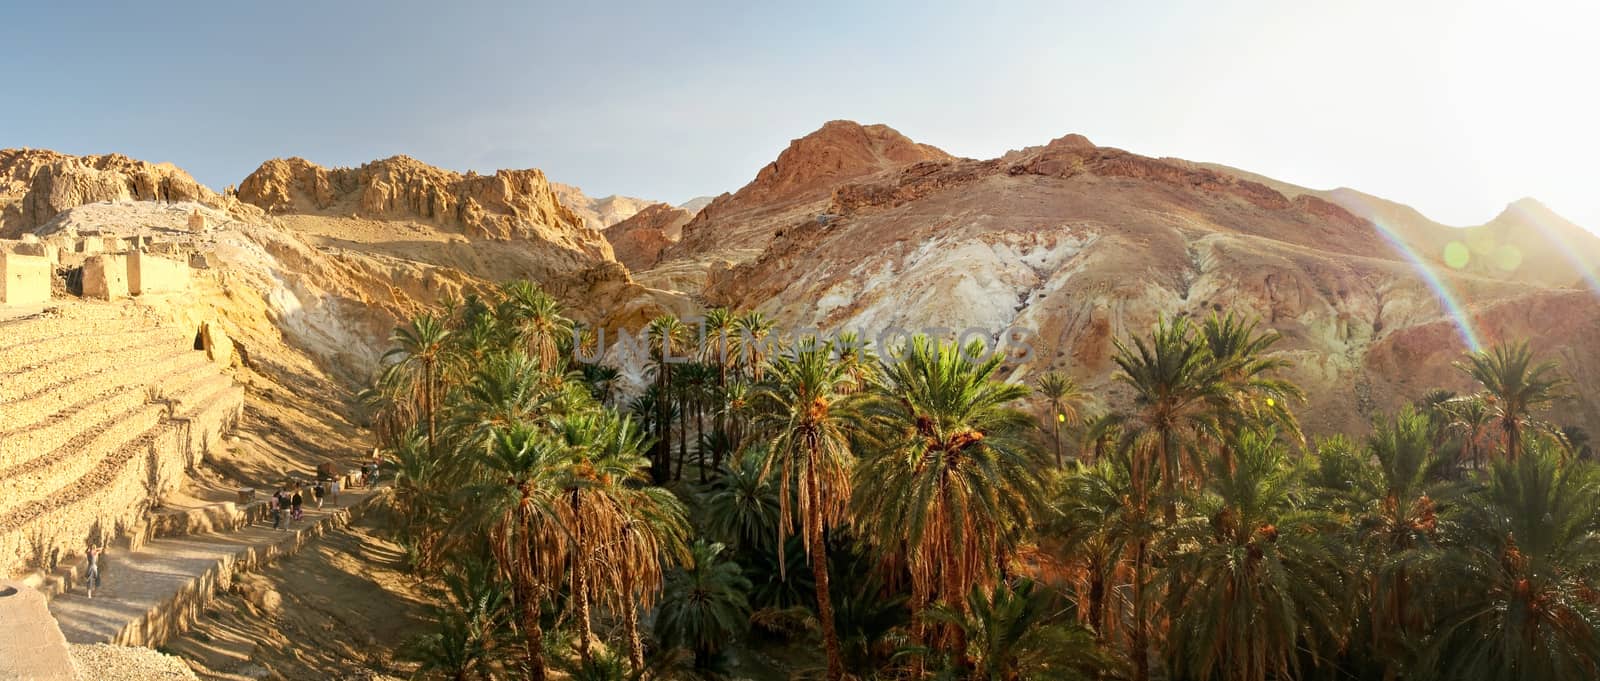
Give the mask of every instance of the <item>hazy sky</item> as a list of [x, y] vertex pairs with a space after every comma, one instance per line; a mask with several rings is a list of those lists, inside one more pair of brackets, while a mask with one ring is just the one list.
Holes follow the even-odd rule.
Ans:
[[111, 152], [182, 165], [215, 189], [238, 182], [267, 157], [298, 155], [326, 165], [352, 165], [401, 152], [455, 170], [536, 167], [593, 195], [619, 193], [676, 202], [739, 187], [790, 141], [835, 118], [887, 123], [913, 138], [964, 156], [986, 158], [1072, 132], [1140, 153], [1221, 162], [1311, 187], [1351, 186], [1410, 204], [1451, 225], [1483, 222], [1517, 197], [1534, 196], [1580, 224], [1600, 230], [1600, 47], [1596, 3], [1365, 2], [1007, 3], [765, 3], [446, 2], [298, 3], [112, 3], [96, 8], [7, 1], [0, 9], [0, 45], [7, 62], [0, 90], [0, 146], [46, 147], [73, 153]]

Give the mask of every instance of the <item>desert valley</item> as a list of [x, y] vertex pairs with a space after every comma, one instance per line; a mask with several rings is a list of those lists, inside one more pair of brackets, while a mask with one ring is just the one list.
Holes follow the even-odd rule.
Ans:
[[[1474, 647], [1469, 620], [1434, 636], [1449, 608], [1395, 603], [1395, 560], [1441, 580], [1426, 550], [1459, 551], [1469, 524], [1517, 484], [1550, 484], [1563, 539], [1501, 534], [1490, 561], [1514, 561], [1552, 541], [1593, 542], [1596, 506], [1588, 433], [1599, 432], [1600, 238], [1526, 198], [1479, 226], [1445, 227], [1404, 204], [1346, 188], [1315, 190], [1201, 160], [1140, 156], [1071, 133], [990, 159], [960, 158], [885, 126], [834, 120], [798, 137], [735, 191], [681, 205], [615, 196], [597, 200], [532, 168], [461, 174], [404, 155], [333, 169], [299, 158], [269, 159], [235, 185], [207, 188], [179, 167], [116, 155], [74, 156], [38, 149], [0, 149], [0, 576], [43, 598], [0, 597], [15, 675], [140, 678], [618, 678], [952, 678], [1385, 678], [1396, 669], [1458, 669], [1438, 656], [1483, 650], [1474, 664], [1570, 679], [1600, 661], [1597, 632], [1529, 630], [1531, 646]], [[1236, 580], [1250, 608], [1282, 608], [1292, 622], [1193, 620], [1180, 611], [1213, 580]], [[898, 473], [893, 452], [943, 448], [962, 498], [919, 511], [922, 465]], [[1600, 603], [1585, 595], [1595, 562], [1547, 578], [1552, 618], [1593, 628]], [[586, 457], [539, 512], [515, 456]], [[1297, 588], [1271, 594], [1251, 567], [1227, 576], [1203, 546], [1210, 531]], [[523, 509], [496, 521], [471, 514], [522, 475]], [[307, 517], [276, 531], [274, 490], [305, 492]], [[1361, 546], [1392, 558], [1348, 571], [1308, 567]], [[84, 547], [107, 546], [104, 587], [87, 597]], [[1201, 565], [1194, 592], [1157, 574]], [[997, 351], [988, 359], [956, 351], [956, 335]], [[643, 356], [597, 338], [640, 337]], [[325, 508], [320, 500], [337, 478], [346, 498]], [[1019, 627], [1016, 641], [994, 639], [1004, 617]], [[831, 571], [835, 602], [814, 610]], [[1309, 491], [1268, 492], [1290, 476]], [[1316, 547], [1344, 524], [1354, 536]]]

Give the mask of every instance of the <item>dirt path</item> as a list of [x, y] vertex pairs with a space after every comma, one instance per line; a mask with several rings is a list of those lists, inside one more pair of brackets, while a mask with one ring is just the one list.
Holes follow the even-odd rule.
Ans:
[[263, 572], [241, 576], [234, 592], [221, 597], [207, 609], [192, 630], [163, 649], [186, 659], [201, 679], [241, 680], [246, 679], [367, 679], [408, 676], [412, 666], [396, 661], [397, 652], [407, 640], [427, 630], [426, 601], [405, 569], [401, 547], [386, 537], [387, 512], [376, 510], [348, 528], [333, 533]]

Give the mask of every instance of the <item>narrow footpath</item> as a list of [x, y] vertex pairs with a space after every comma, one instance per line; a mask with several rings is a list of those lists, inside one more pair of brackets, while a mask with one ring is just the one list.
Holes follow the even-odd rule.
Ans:
[[101, 560], [102, 585], [90, 599], [81, 583], [53, 598], [48, 606], [69, 643], [103, 643], [155, 647], [180, 634], [212, 598], [216, 589], [226, 589], [236, 571], [252, 571], [295, 551], [328, 531], [345, 526], [388, 493], [384, 487], [374, 490], [345, 490], [338, 506], [328, 503], [320, 510], [309, 504], [301, 521], [286, 524], [286, 530], [273, 530], [270, 521], [251, 524], [231, 532], [156, 538], [135, 549], [120, 547], [108, 549]]

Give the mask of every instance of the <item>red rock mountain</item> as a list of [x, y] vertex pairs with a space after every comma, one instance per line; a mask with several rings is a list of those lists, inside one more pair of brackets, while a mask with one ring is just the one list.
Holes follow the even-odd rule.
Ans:
[[631, 217], [605, 229], [603, 234], [614, 250], [616, 258], [631, 270], [645, 270], [654, 265], [662, 250], [681, 239], [683, 226], [693, 217], [689, 211], [663, 203], [657, 203], [643, 209]]
[[704, 206], [684, 229], [684, 237], [678, 245], [669, 249], [671, 256], [703, 259], [746, 254], [763, 246], [777, 226], [789, 221], [792, 213], [812, 211], [828, 199], [834, 187], [846, 182], [916, 162], [947, 160], [954, 158], [935, 147], [917, 143], [885, 125], [862, 125], [848, 121], [831, 121], [809, 135], [792, 141], [776, 160], [759, 170], [755, 179], [734, 193], [720, 195]]
[[[1472, 386], [1451, 364], [1467, 349], [1467, 331], [1482, 342], [1528, 338], [1579, 381], [1600, 381], [1600, 309], [1595, 292], [1577, 286], [1572, 264], [1556, 275], [1517, 268], [1489, 272], [1445, 265], [1441, 242], [1469, 235], [1442, 227], [1378, 228], [1374, 214], [1337, 192], [1315, 192], [1216, 166], [1141, 156], [1071, 135], [989, 160], [956, 159], [885, 128], [836, 122], [794, 143], [740, 191], [718, 197], [638, 280], [673, 286], [707, 303], [765, 310], [786, 327], [855, 328], [871, 336], [888, 328], [976, 328], [993, 337], [1008, 329], [1031, 331], [1032, 356], [1016, 358], [1018, 373], [1050, 367], [1068, 370], [1109, 403], [1128, 398], [1112, 380], [1113, 340], [1144, 332], [1160, 317], [1198, 317], [1233, 309], [1285, 334], [1279, 349], [1297, 365], [1291, 374], [1312, 396], [1302, 415], [1311, 431], [1358, 430], [1368, 417], [1438, 386], [1465, 391]], [[1529, 264], [1561, 251], [1594, 268], [1600, 241], [1529, 204], [1519, 204], [1480, 231], [1515, 245]], [[1561, 406], [1560, 419], [1600, 428], [1600, 401], [1587, 397]], [[1541, 222], [1561, 239], [1522, 227]]]

